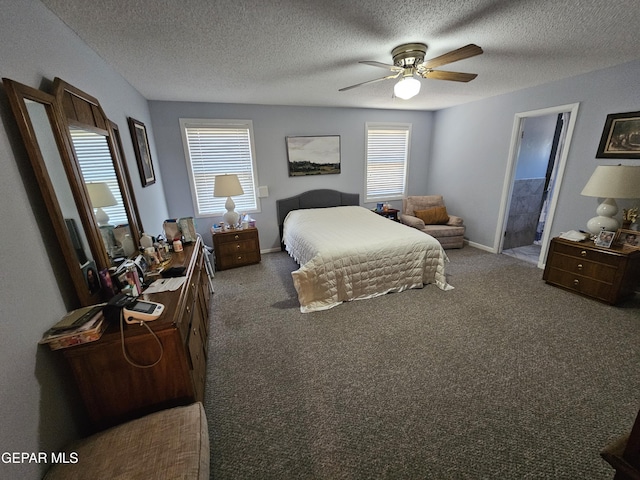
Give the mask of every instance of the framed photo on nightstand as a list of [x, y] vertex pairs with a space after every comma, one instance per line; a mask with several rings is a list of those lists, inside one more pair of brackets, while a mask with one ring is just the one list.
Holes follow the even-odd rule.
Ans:
[[594, 242], [597, 246], [609, 248], [611, 245], [616, 234], [615, 232], [608, 231], [602, 230], [596, 238]]
[[636, 249], [640, 250], [640, 232], [633, 230], [619, 229], [616, 235], [615, 242], [621, 245], [626, 248]]

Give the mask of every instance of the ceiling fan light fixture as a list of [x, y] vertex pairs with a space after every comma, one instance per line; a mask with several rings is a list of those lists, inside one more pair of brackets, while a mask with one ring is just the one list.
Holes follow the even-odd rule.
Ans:
[[411, 77], [403, 77], [399, 82], [395, 84], [394, 89], [394, 95], [402, 99], [407, 100], [413, 97], [419, 93], [421, 86], [420, 81], [415, 78]]

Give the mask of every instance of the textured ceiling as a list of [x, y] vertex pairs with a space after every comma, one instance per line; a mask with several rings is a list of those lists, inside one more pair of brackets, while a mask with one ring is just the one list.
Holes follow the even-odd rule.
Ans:
[[[636, 0], [205, 0], [41, 0], [45, 4], [147, 99], [153, 100], [434, 110], [553, 81], [640, 58], [640, 9]], [[483, 47], [485, 54], [441, 67], [445, 69], [479, 74], [470, 84], [423, 79], [420, 95], [407, 101], [392, 97], [394, 80], [383, 81], [340, 93], [337, 89], [387, 75], [386, 70], [358, 63], [361, 59], [392, 63], [390, 51], [397, 45], [409, 42], [427, 43], [427, 60], [472, 42]]]

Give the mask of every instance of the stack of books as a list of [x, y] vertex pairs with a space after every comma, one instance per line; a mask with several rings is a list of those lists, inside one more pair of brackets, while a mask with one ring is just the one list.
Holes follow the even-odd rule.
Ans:
[[39, 343], [49, 345], [51, 350], [55, 350], [98, 340], [106, 329], [108, 324], [103, 315], [103, 309], [104, 305], [100, 304], [81, 308], [68, 313], [65, 317], [45, 333]]

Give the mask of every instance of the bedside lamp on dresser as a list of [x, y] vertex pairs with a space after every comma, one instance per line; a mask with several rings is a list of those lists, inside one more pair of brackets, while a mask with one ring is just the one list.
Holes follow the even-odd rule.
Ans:
[[601, 165], [596, 168], [580, 195], [603, 198], [603, 202], [596, 209], [597, 216], [590, 219], [587, 224], [587, 228], [593, 235], [597, 235], [601, 230], [616, 231], [619, 227], [618, 219], [613, 218], [618, 212], [618, 207], [615, 199], [629, 199], [640, 198], [640, 166], [606, 165]]

